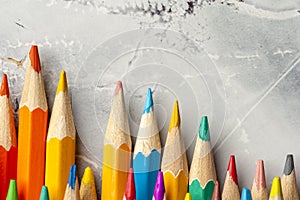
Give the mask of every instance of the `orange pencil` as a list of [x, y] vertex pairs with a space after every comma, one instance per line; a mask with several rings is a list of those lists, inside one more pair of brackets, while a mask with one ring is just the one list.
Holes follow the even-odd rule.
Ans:
[[45, 156], [47, 126], [48, 114], [48, 109], [42, 76], [38, 51], [37, 46], [32, 46], [29, 55], [29, 59], [26, 70], [26, 73], [22, 96], [20, 103], [19, 116], [18, 152], [17, 183], [19, 198], [21, 200], [34, 200], [39, 199], [40, 190], [44, 184]]
[[2, 84], [0, 90], [0, 178], [0, 200], [5, 200], [10, 181], [10, 179], [16, 179], [17, 173], [17, 146], [15, 126], [12, 106], [9, 94], [9, 90], [8, 85], [7, 76], [3, 74]]

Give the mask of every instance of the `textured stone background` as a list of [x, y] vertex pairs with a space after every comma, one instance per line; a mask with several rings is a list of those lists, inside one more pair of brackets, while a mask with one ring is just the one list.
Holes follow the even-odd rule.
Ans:
[[299, 133], [300, 125], [300, 34], [300, 0], [273, 1], [269, 0], [256, 2], [252, 0], [238, 1], [215, 1], [133, 0], [74, 0], [64, 1], [60, 0], [38, 1], [26, 1], [2, 1], [0, 11], [0, 63], [1, 72], [8, 73], [12, 99], [17, 113], [18, 105], [24, 81], [26, 57], [31, 44], [39, 45], [42, 67], [49, 107], [51, 111], [60, 70], [65, 69], [68, 77], [78, 137], [76, 162], [79, 166], [79, 178], [81, 178], [85, 167], [89, 164], [95, 171], [98, 193], [101, 189], [101, 165], [103, 137], [109, 114], [114, 85], [120, 78], [124, 84], [126, 102], [131, 128], [131, 133], [134, 141], [136, 135], [147, 86], [154, 88], [154, 98], [162, 142], [164, 144], [173, 102], [177, 97], [182, 115], [182, 131], [191, 161], [199, 120], [202, 115], [208, 115], [210, 120], [212, 141], [219, 180], [223, 183], [230, 153], [236, 155], [240, 187], [251, 187], [257, 159], [265, 159], [268, 189], [273, 177], [282, 174], [286, 153], [295, 153], [298, 180], [300, 175]]

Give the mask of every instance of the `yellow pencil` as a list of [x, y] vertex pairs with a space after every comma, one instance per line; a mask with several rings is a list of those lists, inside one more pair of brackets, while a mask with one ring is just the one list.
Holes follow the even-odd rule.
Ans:
[[132, 147], [129, 127], [128, 120], [125, 107], [122, 84], [120, 80], [117, 84], [115, 91], [113, 103], [105, 135], [104, 142], [103, 156], [102, 177], [102, 199], [113, 200], [122, 200], [126, 189], [127, 175], [130, 167], [131, 145]]
[[275, 177], [273, 180], [271, 189], [270, 194], [269, 200], [283, 200], [281, 186], [280, 179], [279, 177]]
[[42, 76], [38, 50], [37, 46], [32, 46], [29, 55], [29, 60], [27, 65], [24, 85], [20, 103], [19, 116], [18, 149], [17, 174], [17, 183], [19, 199], [22, 200], [35, 200], [39, 198], [41, 188], [44, 184], [45, 174], [45, 161], [46, 139], [47, 133], [48, 109], [45, 91]]
[[57, 89], [51, 116], [47, 138], [46, 157], [45, 184], [48, 188], [49, 196], [50, 199], [55, 199], [59, 200], [63, 199], [65, 190], [65, 185], [67, 184], [68, 176], [68, 172], [70, 167], [75, 161], [75, 137], [76, 133], [73, 118], [71, 105], [68, 93], [68, 89], [66, 76], [65, 71], [62, 71], [60, 77]]
[[75, 164], [71, 166], [70, 169], [68, 180], [68, 182], [65, 190], [64, 199], [62, 200], [80, 200], [79, 188], [78, 179], [76, 173], [76, 166]]
[[80, 193], [80, 200], [97, 200], [97, 196], [95, 186], [94, 177], [92, 169], [89, 167], [88, 166], [85, 170], [82, 181], [81, 180]]
[[186, 193], [185, 198], [184, 200], [192, 200], [192, 197], [190, 193]]
[[165, 146], [164, 154], [163, 154], [161, 170], [164, 175], [164, 182], [166, 197], [166, 199], [171, 200], [183, 200], [187, 192], [188, 184], [188, 167], [187, 163], [186, 150], [183, 142], [181, 138], [180, 127], [179, 129], [180, 123], [180, 117], [178, 107], [178, 101], [176, 101], [174, 105], [172, 116], [170, 123], [168, 134]]

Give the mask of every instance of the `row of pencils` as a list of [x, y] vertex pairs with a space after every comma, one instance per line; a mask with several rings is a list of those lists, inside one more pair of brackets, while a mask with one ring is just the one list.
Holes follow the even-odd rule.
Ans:
[[[150, 88], [148, 90], [134, 149], [133, 151], [129, 124], [125, 107], [122, 83], [118, 81], [116, 87], [106, 131], [104, 138], [102, 176], [102, 187], [101, 196], [103, 200], [203, 200], [212, 200], [259, 199], [264, 200], [269, 198], [266, 186], [263, 161], [258, 161], [256, 174], [251, 192], [243, 187], [241, 196], [239, 188], [234, 155], [230, 157], [228, 168], [222, 194], [219, 187], [210, 140], [209, 124], [206, 116], [202, 117], [197, 135], [194, 153], [191, 165], [189, 170], [186, 153], [186, 149], [180, 131], [180, 117], [178, 101], [175, 102], [163, 155], [161, 155], [161, 143], [153, 103], [152, 92]], [[3, 76], [0, 94], [0, 200], [28, 200], [49, 199], [54, 200], [71, 199], [96, 200], [97, 198], [93, 174], [91, 168], [86, 169], [79, 189], [76, 173], [75, 158], [75, 142], [76, 132], [68, 90], [66, 73], [62, 70], [48, 127], [48, 109], [37, 46], [32, 46], [29, 53], [25, 79], [19, 110], [18, 139], [16, 135], [12, 105], [10, 100], [7, 76]], [[296, 182], [294, 164], [292, 155], [288, 155], [282, 179], [274, 178], [273, 184], [270, 194], [270, 199], [278, 199], [295, 200], [299, 199]]]

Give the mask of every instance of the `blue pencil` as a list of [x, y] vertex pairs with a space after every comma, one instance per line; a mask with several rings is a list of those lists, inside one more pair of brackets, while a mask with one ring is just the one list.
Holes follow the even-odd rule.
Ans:
[[149, 87], [148, 91], [138, 133], [134, 150], [133, 162], [134, 174], [136, 193], [136, 200], [152, 200], [154, 189], [159, 168], [160, 168], [161, 145], [157, 123], [155, 115], [153, 109], [153, 102], [151, 89]]
[[76, 166], [75, 164], [71, 166], [70, 169], [68, 180], [68, 181], [65, 192], [64, 199], [65, 200], [80, 200], [79, 189], [78, 179], [76, 173]]
[[252, 200], [251, 193], [249, 189], [245, 188], [242, 189], [241, 200]]

